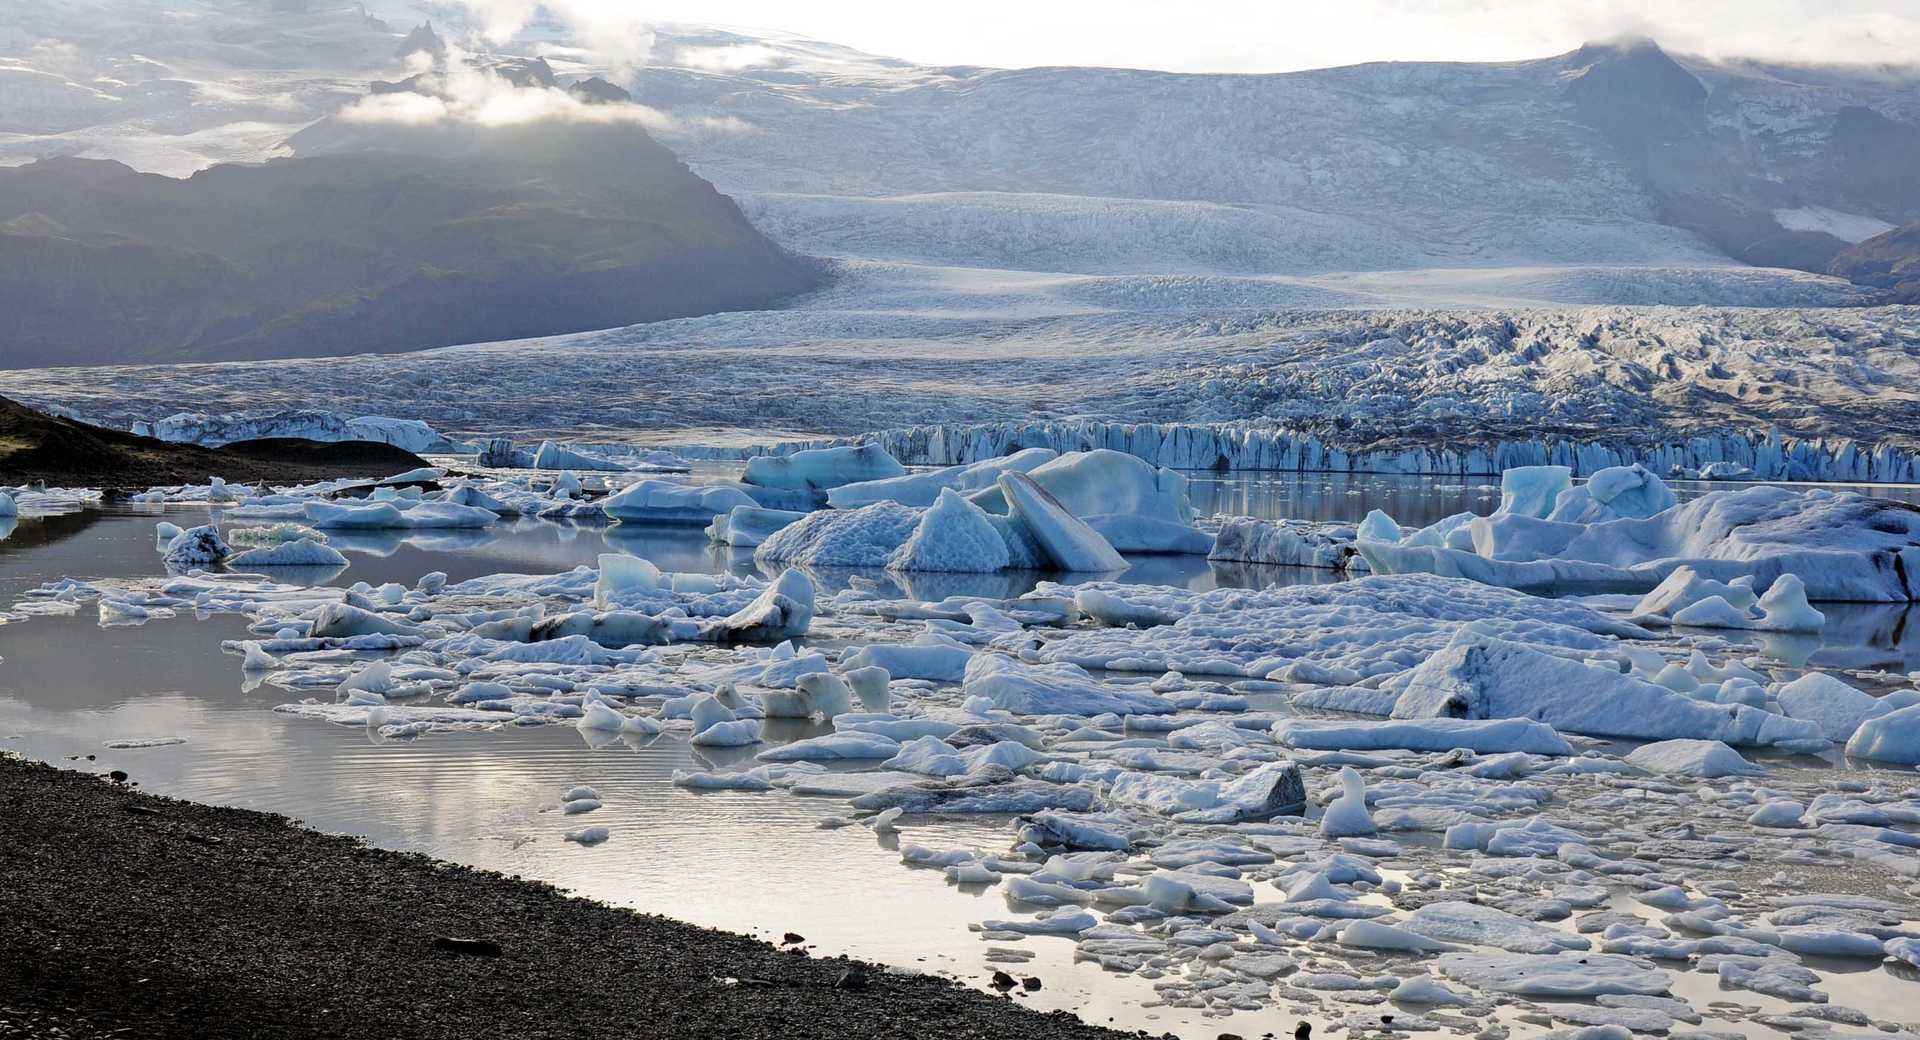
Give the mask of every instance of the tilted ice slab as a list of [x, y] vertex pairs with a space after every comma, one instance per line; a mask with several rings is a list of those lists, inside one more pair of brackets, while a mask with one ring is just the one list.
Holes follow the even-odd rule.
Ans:
[[1683, 565], [1720, 582], [1751, 574], [1756, 589], [1764, 590], [1783, 574], [1797, 574], [1805, 583], [1809, 600], [1895, 602], [1920, 599], [1920, 509], [1901, 503], [1820, 489], [1803, 491], [1764, 486], [1709, 494], [1644, 519], [1624, 519], [1591, 524], [1564, 523], [1515, 515], [1479, 518], [1470, 522], [1473, 550], [1361, 541], [1360, 551], [1380, 574], [1434, 573], [1526, 590], [1570, 592], [1648, 592]]
[[1514, 641], [1597, 652], [1613, 645], [1612, 638], [1645, 638], [1646, 631], [1572, 602], [1543, 599], [1468, 581], [1424, 575], [1373, 576], [1327, 586], [1298, 586], [1258, 590], [1221, 589], [1197, 594], [1170, 588], [1095, 582], [1070, 589], [1082, 610], [1105, 623], [1152, 625], [1140, 631], [1118, 628], [1086, 629], [1038, 648], [1038, 659], [1112, 670], [1287, 678], [1313, 682], [1356, 682], [1368, 676], [1404, 671], [1446, 645], [1464, 625]]

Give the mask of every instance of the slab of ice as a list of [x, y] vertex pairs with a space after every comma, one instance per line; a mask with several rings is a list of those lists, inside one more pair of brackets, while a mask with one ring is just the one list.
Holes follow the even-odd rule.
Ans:
[[741, 548], [754, 548], [760, 545], [775, 532], [806, 517], [806, 512], [763, 508], [758, 506], [735, 506], [730, 511], [716, 515], [706, 532], [711, 542]]
[[1270, 729], [1275, 741], [1288, 747], [1323, 750], [1368, 750], [1403, 749], [1433, 753], [1465, 748], [1480, 754], [1521, 753], [1548, 755], [1571, 755], [1574, 749], [1550, 726], [1525, 718], [1487, 719], [1431, 718], [1412, 720], [1368, 721], [1332, 721], [1291, 718], [1276, 721]]
[[755, 561], [792, 563], [813, 567], [847, 567], [884, 568], [920, 525], [920, 512], [889, 501], [850, 510], [822, 510], [772, 533], [756, 550]]
[[373, 501], [361, 504], [350, 504], [339, 502], [306, 502], [302, 508], [307, 524], [319, 529], [410, 529], [479, 528], [492, 526], [500, 517], [489, 510], [447, 502], [414, 502], [402, 509], [395, 501]]
[[1767, 770], [1745, 760], [1736, 750], [1717, 740], [1676, 739], [1646, 744], [1626, 755], [1626, 762], [1649, 772], [1703, 778], [1763, 774]]
[[1553, 465], [1510, 467], [1501, 473], [1501, 500], [1496, 512], [1503, 514], [1545, 518], [1553, 511], [1560, 495], [1573, 489], [1571, 467]]
[[1359, 533], [1353, 524], [1291, 520], [1265, 520], [1246, 517], [1228, 519], [1222, 526], [1208, 555], [1209, 559], [1304, 567], [1337, 571], [1345, 570], [1357, 553], [1355, 543]]
[[1595, 664], [1464, 629], [1454, 641], [1393, 683], [1401, 692], [1392, 711], [1393, 718], [1534, 719], [1566, 732], [1654, 740], [1697, 737], [1741, 745], [1826, 743], [1814, 726], [1746, 706], [1703, 703], [1619, 671], [1610, 661]]
[[[1187, 495], [1187, 478], [1170, 469], [1158, 468], [1136, 456], [1106, 449], [1068, 453], [1032, 469], [1026, 476], [1074, 516], [1117, 515], [1142, 516], [1184, 525], [1192, 522], [1195, 513]], [[998, 486], [970, 496], [975, 503], [990, 512], [1010, 512], [1003, 472], [996, 482]]]
[[1263, 819], [1304, 809], [1306, 792], [1299, 768], [1290, 762], [1268, 762], [1233, 780], [1187, 779], [1158, 773], [1126, 772], [1119, 775], [1108, 789], [1108, 799], [1116, 804], [1149, 810], [1183, 823], [1223, 823]]
[[1661, 995], [1670, 991], [1672, 980], [1668, 973], [1645, 966], [1641, 961], [1622, 956], [1567, 951], [1557, 954], [1494, 954], [1471, 952], [1444, 953], [1435, 965], [1442, 975], [1478, 989], [1526, 997], [1593, 997], [1605, 994]]
[[1012, 517], [1021, 522], [1041, 549], [1050, 565], [1066, 571], [1093, 572], [1112, 572], [1126, 569], [1127, 563], [1102, 536], [1041, 487], [1027, 473], [1005, 472], [998, 477], [999, 488], [1010, 507]]
[[720, 514], [729, 513], [737, 507], [756, 507], [755, 501], [744, 492], [733, 487], [692, 485], [657, 479], [644, 479], [603, 500], [600, 505], [607, 515], [623, 523], [676, 525], [683, 524], [709, 524]]
[[348, 565], [348, 559], [332, 547], [309, 538], [301, 538], [246, 550], [228, 557], [227, 564], [235, 568], [266, 567], [339, 567]]
[[1811, 672], [1780, 687], [1775, 694], [1782, 711], [1787, 716], [1814, 722], [1830, 740], [1846, 743], [1863, 723], [1892, 709], [1892, 705], [1881, 699], [1870, 696], [1825, 673]]
[[797, 490], [824, 491], [848, 484], [900, 477], [906, 472], [902, 465], [878, 445], [858, 445], [805, 450], [777, 456], [757, 456], [747, 461], [743, 478], [745, 483], [765, 487]]
[[1757, 589], [1769, 588], [1783, 573], [1804, 578], [1809, 599], [1819, 601], [1899, 602], [1920, 599], [1920, 507], [1850, 493], [1760, 486], [1735, 491], [1713, 492], [1644, 519], [1622, 519], [1590, 524], [1556, 522], [1513, 515], [1472, 519], [1470, 550], [1427, 545], [1360, 543], [1376, 574], [1431, 573], [1464, 577], [1494, 585], [1542, 591], [1599, 593], [1648, 592], [1683, 565], [1719, 582], [1750, 574]]
[[322, 606], [314, 613], [309, 634], [314, 637], [336, 639], [370, 635], [413, 636], [417, 637], [425, 634], [423, 629], [398, 618], [344, 603], [330, 603]]
[[1466, 626], [1528, 644], [1598, 651], [1615, 645], [1606, 636], [1645, 638], [1649, 633], [1571, 601], [1542, 599], [1463, 580], [1421, 575], [1370, 577], [1329, 585], [1278, 587], [1264, 590], [1220, 589], [1198, 594], [1168, 588], [1099, 582], [1075, 586], [1076, 602], [1087, 608], [1096, 596], [1112, 610], [1095, 616], [1106, 624], [1139, 623], [1145, 631], [1116, 628], [1079, 631], [1037, 649], [1042, 660], [1129, 671], [1290, 678], [1286, 670], [1306, 666], [1316, 670], [1309, 682], [1356, 682], [1367, 676], [1399, 672], [1421, 663]]
[[889, 678], [920, 679], [938, 682], [961, 682], [966, 676], [968, 667], [976, 655], [968, 648], [938, 642], [923, 644], [875, 644], [855, 649], [841, 659], [841, 667], [849, 671], [876, 667], [884, 669]]
[[963, 690], [969, 698], [979, 697], [996, 708], [1020, 715], [1062, 714], [1088, 716], [1110, 713], [1118, 715], [1171, 714], [1176, 708], [1170, 701], [1141, 687], [1100, 683], [1081, 669], [1068, 665], [1027, 665], [1000, 654], [983, 653], [974, 655], [965, 668]]
[[1617, 519], [1650, 517], [1674, 506], [1678, 499], [1657, 475], [1636, 463], [1628, 466], [1612, 467], [1595, 472], [1585, 484], [1564, 490], [1556, 497], [1551, 512], [1544, 515], [1548, 520], [1578, 523], [1593, 523]]
[[1846, 744], [1846, 754], [1852, 757], [1895, 763], [1920, 764], [1920, 704], [1914, 704], [1863, 721]]

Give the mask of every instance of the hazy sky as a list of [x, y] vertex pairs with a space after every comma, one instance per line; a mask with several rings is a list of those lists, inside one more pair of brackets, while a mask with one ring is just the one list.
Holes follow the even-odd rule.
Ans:
[[[1057, 64], [1126, 66], [1187, 71], [1277, 71], [1379, 60], [1497, 60], [1536, 57], [1572, 49], [1581, 42], [1632, 32], [1653, 36], [1672, 49], [1699, 54], [1851, 63], [1920, 62], [1920, 0], [1190, 0], [1175, 3], [1126, 0], [969, 0], [963, 3], [930, 4], [886, 0], [548, 0], [542, 5], [614, 48], [650, 20], [776, 28], [926, 64], [971, 64], [1010, 67]], [[537, 0], [457, 0], [505, 27], [526, 18]]]

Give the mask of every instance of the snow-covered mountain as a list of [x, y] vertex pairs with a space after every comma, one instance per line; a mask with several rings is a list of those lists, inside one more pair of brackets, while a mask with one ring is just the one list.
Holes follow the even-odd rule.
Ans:
[[626, 83], [639, 100], [677, 116], [661, 136], [790, 247], [822, 253], [1081, 271], [1180, 269], [1281, 273], [1541, 263], [1787, 263], [1815, 270], [1853, 238], [1920, 217], [1920, 178], [1885, 176], [1920, 137], [1920, 70], [1815, 70], [1673, 58], [1647, 40], [1586, 47], [1570, 54], [1519, 63], [1384, 63], [1274, 75], [1191, 75], [1116, 69], [923, 68], [780, 34], [689, 29], [659, 33], [654, 63]]

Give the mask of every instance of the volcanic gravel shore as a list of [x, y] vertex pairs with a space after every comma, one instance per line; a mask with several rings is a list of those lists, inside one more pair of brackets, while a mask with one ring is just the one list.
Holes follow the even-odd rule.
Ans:
[[[0, 755], [0, 1037], [289, 1037], [474, 1038], [607, 1037], [740, 1038], [1092, 1038], [1121, 1036], [1059, 1012], [1043, 1014], [954, 982], [801, 951], [568, 896], [549, 886], [314, 832], [282, 817], [150, 796], [110, 779]], [[445, 938], [497, 944], [497, 954], [443, 948]]]

